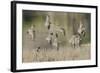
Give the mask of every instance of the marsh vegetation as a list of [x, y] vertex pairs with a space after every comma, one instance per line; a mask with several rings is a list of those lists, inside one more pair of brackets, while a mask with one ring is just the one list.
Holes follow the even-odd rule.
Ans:
[[[83, 13], [65, 12], [51, 12], [37, 11], [23, 10], [23, 14], [22, 33], [22, 60], [24, 63], [33, 62], [38, 62], [53, 61], [76, 60], [86, 60], [91, 58], [91, 36], [91, 26], [90, 19], [91, 15], [88, 13]], [[68, 41], [72, 40], [71, 41], [71, 42]], [[78, 31], [79, 29], [79, 33]], [[73, 37], [74, 35], [74, 39]]]

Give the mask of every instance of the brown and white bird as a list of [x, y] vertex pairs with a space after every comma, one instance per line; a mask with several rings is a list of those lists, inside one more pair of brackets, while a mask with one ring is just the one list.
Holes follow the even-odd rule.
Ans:
[[81, 35], [75, 34], [77, 35], [72, 35], [71, 40], [70, 38], [69, 42], [73, 48], [76, 48], [80, 47], [80, 41], [82, 40], [80, 36]]
[[58, 34], [56, 32], [55, 37], [53, 42], [53, 46], [58, 50], [59, 50], [59, 43], [58, 38]]
[[85, 27], [82, 23], [81, 21], [80, 24], [77, 32], [78, 32], [79, 35], [81, 35], [85, 36], [86, 31]]
[[27, 31], [27, 32], [30, 36], [32, 40], [35, 40], [36, 34], [35, 25], [32, 25]]

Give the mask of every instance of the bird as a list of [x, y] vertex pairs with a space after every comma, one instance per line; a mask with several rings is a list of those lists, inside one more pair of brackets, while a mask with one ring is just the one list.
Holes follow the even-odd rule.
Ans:
[[27, 34], [29, 34], [32, 40], [36, 40], [35, 39], [36, 34], [35, 25], [33, 25], [27, 30]]

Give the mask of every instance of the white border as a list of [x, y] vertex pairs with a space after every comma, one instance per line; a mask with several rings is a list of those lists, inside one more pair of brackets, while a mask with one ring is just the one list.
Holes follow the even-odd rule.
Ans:
[[[17, 17], [16, 23], [17, 29], [16, 31], [17, 35], [17, 39], [16, 43], [17, 43], [16, 47], [17, 45], [16, 49], [17, 55], [17, 60], [16, 58], [17, 62], [17, 65], [16, 63], [17, 67], [17, 70], [24, 69], [31, 69], [44, 68], [59, 67], [63, 67], [78, 66], [91, 65], [95, 65], [95, 60], [96, 56], [95, 55], [96, 51], [95, 48], [96, 50], [95, 38], [96, 38], [94, 34], [95, 34], [96, 30], [95, 32], [96, 25], [95, 22], [96, 24], [95, 18], [96, 20], [95, 16], [96, 10], [92, 8], [88, 8], [74, 7], [67, 7], [67, 6], [65, 7], [61, 6], [63, 7], [57, 6], [51, 6], [39, 5], [35, 5], [21, 4], [17, 4], [17, 11], [16, 9]], [[39, 10], [44, 11], [56, 11], [71, 12], [78, 12], [91, 13], [91, 60], [87, 60], [73, 61], [66, 61], [50, 62], [34, 63], [22, 63], [22, 12], [23, 8], [25, 10], [37, 10], [41, 11]]]

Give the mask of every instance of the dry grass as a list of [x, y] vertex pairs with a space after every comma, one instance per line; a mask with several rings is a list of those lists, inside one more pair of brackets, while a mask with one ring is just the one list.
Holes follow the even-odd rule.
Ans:
[[[46, 40], [43, 38], [46, 38], [47, 37], [46, 32], [43, 34], [40, 33], [42, 32], [38, 32], [37, 37], [35, 40], [36, 41], [32, 41], [28, 35], [28, 33], [27, 35], [25, 30], [23, 33], [23, 37], [22, 41], [23, 39], [22, 47], [23, 45], [22, 54], [22, 61], [23, 63], [38, 62], [54, 61], [58, 61], [73, 60], [85, 60], [90, 59], [91, 55], [90, 57], [91, 50], [90, 43], [88, 44], [82, 44], [80, 48], [72, 48], [70, 45], [66, 44], [67, 43], [63, 41], [62, 44], [63, 42], [63, 46], [61, 43], [60, 48], [58, 51], [54, 48], [53, 48], [49, 45], [48, 44]], [[38, 52], [34, 49], [40, 46], [41, 48], [39, 52]], [[43, 48], [47, 48], [46, 50]], [[65, 40], [64, 37], [63, 40]]]
[[57, 61], [72, 60], [83, 60], [90, 59], [90, 45], [86, 44], [87, 45], [83, 45], [79, 48], [74, 49], [76, 48], [66, 47], [68, 48], [63, 47], [58, 50], [58, 51], [55, 49], [45, 49], [47, 50], [43, 49], [41, 49], [38, 53], [35, 49], [31, 50], [23, 50], [23, 62], [27, 63], [28, 62], [38, 62], [53, 61]]

